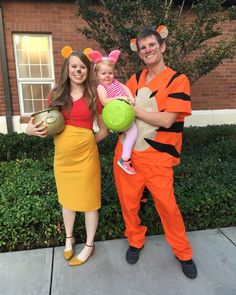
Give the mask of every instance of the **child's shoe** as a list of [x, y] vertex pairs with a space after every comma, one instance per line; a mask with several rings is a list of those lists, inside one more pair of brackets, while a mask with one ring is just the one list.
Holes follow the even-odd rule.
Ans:
[[131, 175], [135, 174], [136, 172], [132, 165], [131, 161], [130, 159], [126, 161], [125, 161], [121, 158], [120, 158], [117, 163], [118, 163], [119, 166], [127, 173]]

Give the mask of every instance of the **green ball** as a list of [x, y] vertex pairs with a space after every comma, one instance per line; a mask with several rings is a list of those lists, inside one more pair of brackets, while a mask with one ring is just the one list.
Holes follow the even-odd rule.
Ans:
[[135, 119], [135, 113], [134, 109], [129, 103], [124, 100], [118, 99], [114, 100], [112, 100], [106, 104], [104, 108], [103, 107], [102, 117], [104, 122], [108, 129], [110, 129], [116, 132], [121, 132], [126, 130], [131, 126]]

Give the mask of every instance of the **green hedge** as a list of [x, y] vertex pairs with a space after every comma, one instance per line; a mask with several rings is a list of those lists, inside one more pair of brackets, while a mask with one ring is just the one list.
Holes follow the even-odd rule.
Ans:
[[[59, 245], [63, 245], [65, 234], [61, 213], [61, 209], [58, 203], [53, 173], [53, 139], [49, 137], [45, 139], [19, 134], [6, 135], [0, 134], [0, 228], [0, 252], [6, 251], [37, 248]], [[176, 197], [184, 218], [187, 230], [196, 230], [232, 226], [236, 226], [236, 125], [226, 125], [224, 126], [192, 127], [185, 129], [181, 164], [175, 168], [175, 185]], [[103, 240], [119, 238], [123, 237], [124, 226], [112, 174], [112, 158], [117, 137], [115, 133], [99, 144], [102, 173], [102, 207], [100, 211], [99, 227], [96, 236], [96, 240]], [[154, 204], [149, 196], [145, 213], [140, 214], [143, 224], [148, 225], [148, 234], [163, 233], [159, 218], [155, 213]], [[83, 214], [78, 214], [75, 227], [76, 238], [78, 242], [84, 242], [85, 234]]]
[[52, 137], [42, 138], [37, 137], [29, 136], [24, 133], [20, 134], [14, 133], [9, 135], [0, 133], [0, 162], [6, 161], [17, 160], [28, 158], [35, 159], [35, 160], [53, 156], [53, 141]]

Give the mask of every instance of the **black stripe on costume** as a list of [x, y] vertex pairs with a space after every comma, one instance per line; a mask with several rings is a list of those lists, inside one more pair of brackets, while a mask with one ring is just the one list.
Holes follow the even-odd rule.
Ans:
[[151, 98], [157, 94], [158, 90], [157, 90], [153, 92], [152, 92], [149, 98]]
[[142, 71], [143, 70], [141, 70], [137, 72], [136, 75], [136, 80], [137, 84], [138, 84]]
[[191, 97], [185, 93], [184, 92], [181, 92], [177, 93], [169, 93], [168, 96], [169, 97], [177, 99], [181, 99], [186, 101], [190, 101], [191, 99]]
[[155, 131], [162, 132], [172, 132], [179, 133], [183, 132], [184, 122], [175, 122], [175, 124], [174, 122], [170, 128], [168, 128], [160, 127], [160, 128]]
[[167, 88], [177, 77], [181, 75], [181, 73], [180, 72], [176, 72], [171, 78], [166, 87]]
[[174, 146], [169, 144], [166, 144], [158, 142], [145, 138], [143, 139], [151, 146], [155, 149], [159, 151], [160, 152], [165, 152], [175, 157], [176, 158], [180, 158], [180, 154], [179, 154]]
[[139, 88], [138, 90], [138, 85], [140, 77], [142, 73], [142, 70], [139, 71], [135, 74], [136, 78], [137, 88], [135, 94], [136, 97], [138, 93]]

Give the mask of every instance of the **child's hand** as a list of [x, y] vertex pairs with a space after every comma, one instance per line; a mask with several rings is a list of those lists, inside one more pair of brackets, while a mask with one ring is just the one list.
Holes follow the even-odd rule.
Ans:
[[130, 98], [132, 97], [127, 97], [126, 101], [127, 99], [127, 103], [128, 102], [132, 105], [134, 106], [135, 104], [135, 98], [134, 97]]
[[115, 99], [125, 100], [126, 101], [133, 106], [135, 105], [135, 101], [134, 97], [123, 96], [121, 97], [116, 97]]

